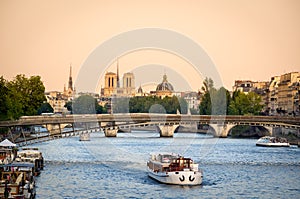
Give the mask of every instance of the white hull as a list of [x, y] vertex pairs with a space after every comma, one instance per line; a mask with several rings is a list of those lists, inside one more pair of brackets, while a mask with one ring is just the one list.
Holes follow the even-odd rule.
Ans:
[[256, 143], [257, 146], [272, 147], [289, 147], [290, 145], [285, 138], [279, 138], [267, 136], [260, 138]]
[[82, 141], [90, 141], [90, 134], [88, 133], [83, 133], [85, 134], [81, 134], [79, 140]]
[[148, 168], [148, 176], [162, 183], [168, 184], [179, 185], [198, 185], [202, 184], [202, 176], [201, 172], [188, 171], [168, 172], [154, 172]]
[[288, 147], [291, 145], [288, 143], [256, 143], [257, 146], [274, 147]]

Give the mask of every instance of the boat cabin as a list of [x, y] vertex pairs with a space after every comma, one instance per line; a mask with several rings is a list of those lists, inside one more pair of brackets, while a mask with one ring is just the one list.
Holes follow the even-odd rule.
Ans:
[[150, 161], [148, 164], [149, 168], [156, 172], [168, 172], [179, 171], [190, 170], [190, 171], [194, 170], [198, 170], [198, 164], [194, 164], [193, 160], [189, 158], [185, 158], [176, 154], [157, 154], [159, 155], [154, 154], [154, 156], [152, 153], [150, 160]]

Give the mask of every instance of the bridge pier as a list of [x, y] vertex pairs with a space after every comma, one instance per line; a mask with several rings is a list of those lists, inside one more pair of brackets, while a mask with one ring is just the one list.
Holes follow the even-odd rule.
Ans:
[[268, 131], [270, 136], [273, 136], [273, 127], [271, 126], [264, 126], [264, 129], [265, 127]]
[[117, 135], [118, 130], [119, 130], [118, 126], [113, 126], [109, 127], [105, 127], [104, 129], [104, 133], [106, 137], [116, 137]]
[[175, 130], [180, 126], [178, 125], [172, 125], [168, 124], [170, 125], [159, 125], [157, 126], [159, 130], [160, 136], [161, 137], [173, 137]]
[[[46, 128], [50, 134], [50, 135], [57, 134], [61, 134], [63, 129], [68, 125], [66, 124], [46, 124]], [[74, 127], [73, 130], [74, 132]]]
[[235, 124], [210, 124], [210, 125], [215, 131], [214, 137], [225, 138], [227, 137], [229, 132], [231, 128], [235, 126]]

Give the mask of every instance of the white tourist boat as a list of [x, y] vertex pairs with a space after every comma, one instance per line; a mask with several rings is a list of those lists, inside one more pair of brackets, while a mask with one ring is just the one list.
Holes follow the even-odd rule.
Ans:
[[33, 163], [34, 165], [34, 175], [39, 175], [41, 170], [43, 169], [44, 165], [44, 160], [42, 154], [38, 149], [39, 148], [23, 148], [22, 150], [17, 152], [17, 156], [15, 159], [16, 162], [24, 162]]
[[286, 138], [277, 137], [265, 136], [263, 137], [261, 137], [256, 143], [257, 146], [274, 147], [289, 147], [290, 145], [287, 140]]
[[90, 133], [86, 132], [84, 134], [83, 132], [80, 136], [79, 141], [90, 141]]
[[185, 158], [177, 154], [171, 153], [155, 153], [151, 155], [149, 161], [147, 162], [148, 176], [160, 182], [168, 184], [185, 185], [198, 185], [202, 184], [203, 172], [198, 168], [198, 164], [193, 162], [193, 160], [189, 158]]

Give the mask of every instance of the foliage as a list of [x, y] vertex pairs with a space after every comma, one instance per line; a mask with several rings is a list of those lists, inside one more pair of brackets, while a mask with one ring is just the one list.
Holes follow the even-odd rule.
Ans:
[[112, 109], [113, 109], [112, 113], [128, 113], [129, 111], [129, 98], [125, 97], [122, 97], [118, 98], [113, 98], [112, 101]]
[[75, 101], [71, 104], [73, 104], [72, 109], [73, 114], [97, 114], [106, 113], [106, 109], [98, 104], [97, 99], [94, 98], [94, 97], [87, 95], [83, 95], [75, 99]]
[[244, 93], [239, 91], [235, 91], [233, 94], [232, 100], [229, 106], [229, 108], [228, 113], [231, 115], [259, 115], [263, 107], [263, 106], [261, 103], [261, 97], [257, 94], [253, 92], [250, 92], [247, 94]]
[[65, 102], [67, 103], [63, 106], [66, 108], [67, 108], [68, 112], [69, 110], [71, 114], [72, 112], [72, 108], [73, 104], [72, 101], [67, 101], [69, 102]]
[[202, 115], [212, 115], [210, 114], [217, 115], [226, 115], [227, 113], [227, 109], [230, 99], [230, 95], [229, 91], [222, 87], [219, 89], [218, 90], [212, 87], [205, 93], [203, 97], [199, 107], [200, 113]]
[[231, 98], [229, 91], [222, 87], [219, 89], [213, 88], [213, 82], [210, 78], [206, 78], [203, 83], [202, 89], [205, 93], [200, 104], [199, 109], [201, 115], [230, 115], [259, 115], [263, 107], [261, 103], [261, 97], [257, 94], [253, 92], [249, 92], [248, 94], [238, 91], [235, 91]]
[[38, 109], [41, 105], [46, 99], [44, 94], [45, 88], [41, 80], [40, 76], [31, 76], [30, 78], [26, 78], [25, 75], [18, 75], [11, 81], [5, 81], [2, 76], [0, 80], [1, 87], [0, 108], [2, 117], [4, 115], [6, 119], [17, 119], [23, 115], [36, 115]]
[[214, 83], [212, 79], [207, 77], [206, 77], [203, 82], [202, 90], [206, 93], [211, 91], [214, 87]]
[[54, 110], [50, 104], [46, 102], [47, 103], [43, 103], [38, 110], [38, 115], [42, 114], [43, 113], [53, 113], [54, 111]]
[[211, 100], [210, 93], [208, 92], [206, 92], [202, 98], [201, 102], [199, 106], [199, 109], [200, 115], [211, 115]]
[[7, 83], [5, 79], [4, 79], [2, 75], [0, 78], [0, 120], [3, 120], [7, 118], [7, 98], [8, 92]]
[[175, 97], [177, 96], [169, 97], [165, 97], [162, 99], [156, 96], [148, 96], [144, 97], [136, 96], [137, 97], [127, 98], [117, 98], [113, 100], [113, 113], [147, 113], [151, 112], [152, 113], [164, 113], [173, 114], [177, 113], [177, 109], [178, 110], [183, 114], [187, 113], [187, 103], [183, 98]]

